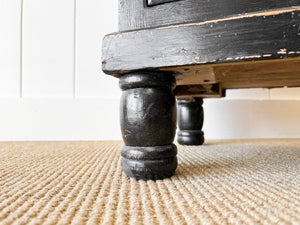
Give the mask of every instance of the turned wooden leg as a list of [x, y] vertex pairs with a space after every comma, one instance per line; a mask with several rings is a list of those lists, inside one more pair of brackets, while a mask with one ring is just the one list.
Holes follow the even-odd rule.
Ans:
[[121, 129], [125, 145], [122, 149], [122, 167], [127, 176], [139, 179], [153, 179], [151, 180], [161, 179], [172, 176], [177, 166], [177, 149], [173, 142], [176, 130], [176, 102], [173, 90], [176, 85], [174, 76], [170, 73], [166, 72], [147, 71], [145, 72], [140, 72], [123, 75], [120, 79], [120, 87], [123, 91], [121, 99], [120, 109]]
[[203, 122], [203, 116], [204, 118], [202, 103], [203, 105], [203, 99], [201, 98], [193, 98], [191, 99], [182, 99], [178, 100], [178, 125], [180, 130], [178, 133], [178, 143], [184, 145], [202, 145], [204, 142], [204, 133], [202, 132]]

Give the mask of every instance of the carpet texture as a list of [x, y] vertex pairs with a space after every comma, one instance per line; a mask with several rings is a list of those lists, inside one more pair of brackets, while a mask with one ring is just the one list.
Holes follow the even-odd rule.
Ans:
[[200, 147], [178, 146], [179, 155], [179, 165], [175, 175], [170, 179], [159, 181], [136, 181], [125, 177], [120, 168], [120, 154], [121, 142], [34, 142], [0, 143], [0, 224], [164, 224], [300, 224], [300, 140], [271, 140], [255, 141], [244, 141], [209, 142], [205, 145]]

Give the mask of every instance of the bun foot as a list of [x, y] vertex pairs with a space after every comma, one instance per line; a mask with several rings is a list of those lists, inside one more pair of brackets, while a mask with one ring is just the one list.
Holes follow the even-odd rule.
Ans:
[[123, 170], [127, 176], [137, 179], [150, 180], [164, 179], [173, 175], [177, 166], [177, 147], [173, 144], [176, 128], [176, 102], [173, 90], [175, 87], [175, 78], [170, 72], [148, 71], [140, 72], [123, 75], [120, 79], [120, 86], [123, 91], [120, 107], [121, 111], [120, 117], [121, 121], [121, 129], [123, 138], [125, 145], [122, 149], [122, 159], [121, 161]]
[[179, 144], [184, 145], [202, 145], [204, 142], [204, 133], [202, 131], [194, 130], [186, 130], [182, 131], [179, 131], [178, 133], [178, 137], [177, 139]]
[[122, 149], [122, 159], [121, 161], [123, 170], [128, 177], [132, 177], [138, 180], [155, 180], [167, 178], [172, 176], [176, 170], [177, 164], [177, 159], [176, 155], [177, 153], [177, 149], [175, 145], [167, 145], [165, 146], [142, 147], [138, 147], [124, 146]]
[[177, 140], [179, 144], [186, 145], [202, 145], [204, 142], [204, 134], [202, 130], [203, 122], [203, 116], [204, 118], [202, 105], [203, 103], [203, 99], [201, 98], [194, 98], [192, 99], [182, 99], [178, 100], [178, 124], [180, 131], [178, 132], [178, 136]]

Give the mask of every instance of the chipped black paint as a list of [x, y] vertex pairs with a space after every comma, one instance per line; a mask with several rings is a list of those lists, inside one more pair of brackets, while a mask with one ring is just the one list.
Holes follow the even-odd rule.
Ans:
[[153, 6], [161, 4], [173, 2], [178, 1], [180, 0], [147, 0], [148, 4], [148, 6]]
[[[119, 8], [120, 12], [119, 17], [119, 27], [120, 31], [132, 30], [165, 26], [173, 24], [180, 24], [206, 21], [220, 19], [237, 15], [262, 11], [268, 11], [300, 5], [300, 0], [237, 0], [188, 0], [174, 1], [163, 4], [148, 7], [148, 0], [119, 0]], [[169, 0], [150, 0], [154, 3], [156, 3]]]
[[103, 71], [108, 74], [118, 74], [126, 71], [172, 67], [192, 65], [215, 64], [233, 62], [258, 61], [269, 59], [278, 59], [295, 57], [300, 56], [300, 37], [299, 33], [300, 15], [300, 10], [292, 11], [294, 9], [289, 9], [290, 11], [282, 13], [280, 12], [270, 13], [264, 16], [262, 13], [245, 17], [230, 18], [225, 20], [206, 23], [184, 24], [120, 33], [112, 35], [108, 35], [104, 40], [103, 45]]

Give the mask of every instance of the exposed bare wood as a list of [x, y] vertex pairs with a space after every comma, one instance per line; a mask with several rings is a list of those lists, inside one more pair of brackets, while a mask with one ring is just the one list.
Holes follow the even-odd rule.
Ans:
[[207, 84], [221, 83], [223, 88], [244, 88], [263, 87], [267, 88], [289, 86], [293, 87], [300, 86], [300, 57], [293, 58], [272, 60], [256, 61], [246, 62], [228, 63], [204, 65], [189, 66], [168, 68], [162, 68], [159, 70], [174, 71], [176, 74], [177, 85]]
[[174, 92], [177, 98], [179, 99], [183, 98], [186, 99], [192, 97], [190, 96], [197, 97], [216, 98], [224, 97], [224, 94], [221, 89], [220, 84], [206, 84], [202, 85], [193, 85], [177, 86]]

